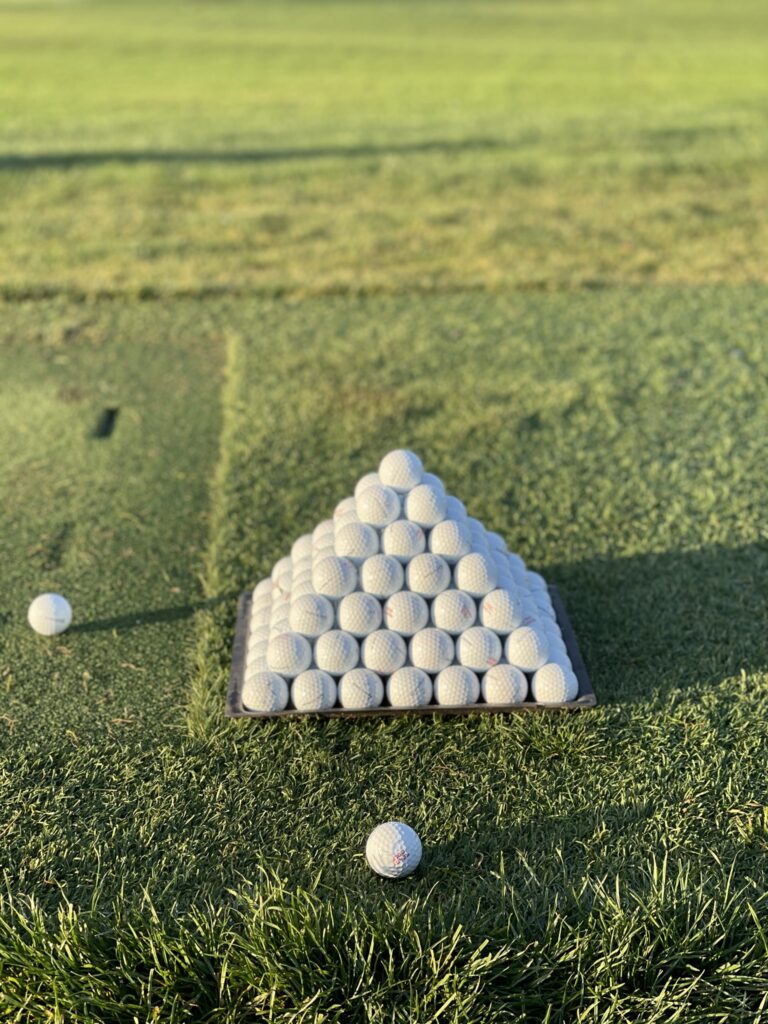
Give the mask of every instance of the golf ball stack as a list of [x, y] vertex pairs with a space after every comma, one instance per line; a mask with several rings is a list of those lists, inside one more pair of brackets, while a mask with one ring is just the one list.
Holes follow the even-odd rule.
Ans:
[[[386, 454], [375, 472], [368, 472], [312, 531], [301, 534], [252, 591], [245, 643], [242, 707], [252, 714], [359, 712], [388, 708], [510, 708], [529, 701], [548, 706], [567, 704], [578, 698], [579, 685], [544, 578], [508, 548], [502, 535], [486, 529], [434, 474], [426, 472], [418, 455], [405, 449]], [[34, 607], [61, 597], [43, 594], [30, 609], [30, 624]], [[64, 605], [60, 622], [68, 623]]]

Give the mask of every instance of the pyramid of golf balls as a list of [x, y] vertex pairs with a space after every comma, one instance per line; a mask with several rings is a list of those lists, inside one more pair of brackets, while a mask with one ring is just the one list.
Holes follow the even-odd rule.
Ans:
[[425, 472], [418, 456], [409, 450], [395, 450], [383, 457], [377, 470], [362, 477], [352, 495], [340, 501], [331, 516], [294, 542], [291, 550], [253, 590], [242, 700], [246, 710], [270, 715], [286, 710], [310, 713], [341, 709], [351, 712], [385, 707], [402, 708], [516, 705], [529, 699], [540, 704], [558, 704], [576, 699], [578, 684], [556, 619], [545, 580], [508, 549], [503, 539], [469, 515], [461, 501], [447, 493], [440, 478]]

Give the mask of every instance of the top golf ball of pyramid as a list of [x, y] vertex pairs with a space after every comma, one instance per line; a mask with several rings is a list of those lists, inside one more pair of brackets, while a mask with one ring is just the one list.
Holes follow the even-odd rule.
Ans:
[[249, 630], [243, 700], [248, 710], [269, 714], [285, 710], [324, 711], [334, 706], [367, 711], [388, 699], [398, 707], [425, 705], [394, 698], [402, 687], [388, 685], [392, 677], [422, 679], [424, 700], [440, 703], [505, 706], [531, 699], [546, 703], [572, 701], [577, 695], [577, 681], [559, 630], [545, 581], [508, 548], [502, 537], [468, 514], [463, 503], [433, 474], [425, 472], [420, 456], [402, 449], [385, 454], [376, 470], [365, 474], [327, 517], [293, 543], [290, 551], [254, 589]]

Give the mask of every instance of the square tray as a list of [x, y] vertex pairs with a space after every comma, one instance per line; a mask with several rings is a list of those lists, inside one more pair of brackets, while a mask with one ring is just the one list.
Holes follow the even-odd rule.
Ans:
[[570, 622], [557, 588], [550, 584], [548, 588], [559, 627], [579, 685], [578, 695], [575, 700], [558, 704], [541, 704], [531, 701], [510, 705], [491, 705], [479, 703], [457, 707], [448, 707], [432, 704], [417, 708], [394, 708], [387, 706], [358, 711], [338, 707], [320, 712], [301, 712], [291, 708], [279, 712], [269, 713], [246, 710], [242, 702], [242, 692], [245, 679], [246, 658], [252, 596], [251, 590], [243, 592], [239, 598], [225, 715], [232, 717], [269, 718], [292, 718], [314, 716], [355, 718], [382, 716], [389, 717], [412, 714], [433, 714], [450, 715], [480, 713], [500, 713], [565, 709], [574, 710], [594, 707], [597, 701]]

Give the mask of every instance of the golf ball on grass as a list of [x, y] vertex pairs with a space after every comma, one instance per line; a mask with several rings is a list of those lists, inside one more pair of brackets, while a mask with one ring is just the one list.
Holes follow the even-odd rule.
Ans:
[[289, 697], [289, 690], [285, 679], [277, 673], [269, 671], [257, 671], [247, 677], [243, 686], [242, 697], [244, 707], [248, 710], [265, 713], [274, 713], [286, 709]]
[[436, 673], [450, 665], [454, 657], [454, 643], [451, 637], [444, 631], [436, 628], [426, 628], [415, 634], [411, 639], [409, 645], [410, 660], [413, 666], [421, 669], [425, 672]]
[[398, 492], [408, 492], [421, 482], [424, 472], [422, 462], [416, 454], [408, 450], [402, 449], [393, 451], [384, 456], [379, 465], [378, 474], [381, 484], [389, 487]]
[[514, 630], [508, 635], [505, 647], [505, 652], [508, 662], [527, 672], [534, 672], [547, 662], [548, 654], [548, 645], [546, 637], [542, 632], [530, 625], [522, 625]]
[[339, 603], [337, 614], [339, 627], [343, 630], [358, 638], [363, 637], [380, 628], [382, 621], [382, 609], [380, 601], [373, 595], [359, 591], [355, 591], [343, 597]]
[[414, 666], [405, 666], [392, 673], [387, 682], [386, 692], [389, 703], [393, 708], [414, 708], [428, 705], [432, 697], [433, 688], [432, 681], [426, 671]]
[[272, 637], [269, 641], [267, 649], [267, 660], [270, 670], [288, 678], [295, 677], [310, 667], [312, 659], [312, 648], [308, 640], [300, 634], [295, 632], [285, 632]]
[[375, 708], [381, 705], [384, 695], [384, 685], [380, 676], [371, 670], [363, 668], [358, 668], [347, 672], [343, 675], [338, 685], [339, 701], [342, 707], [349, 710], [366, 710]]
[[359, 663], [359, 646], [357, 640], [350, 634], [342, 630], [331, 630], [316, 638], [314, 649], [314, 661], [318, 668], [332, 675], [341, 675], [351, 670]]
[[461, 665], [451, 665], [439, 672], [434, 682], [434, 694], [437, 704], [444, 706], [463, 706], [473, 704], [477, 702], [480, 690], [480, 683], [476, 674], [470, 669]]
[[521, 703], [525, 700], [528, 692], [528, 681], [523, 672], [515, 666], [504, 663], [495, 665], [484, 674], [481, 685], [483, 698], [488, 705], [511, 705]]
[[381, 629], [373, 632], [364, 638], [362, 646], [362, 660], [364, 666], [382, 675], [389, 675], [405, 665], [407, 650], [404, 639], [396, 632], [386, 629]]
[[379, 825], [369, 834], [365, 850], [367, 862], [373, 871], [384, 878], [395, 879], [406, 877], [415, 871], [422, 859], [422, 846], [420, 838], [412, 828], [403, 822], [391, 821]]
[[308, 593], [298, 597], [292, 602], [289, 615], [289, 623], [291, 630], [309, 637], [316, 637], [330, 630], [334, 623], [334, 609], [329, 599], [319, 594]]
[[41, 635], [50, 636], [62, 633], [69, 627], [72, 621], [72, 609], [68, 601], [62, 595], [55, 593], [44, 593], [35, 598], [31, 603], [28, 609], [27, 616], [29, 624], [35, 632]]
[[299, 711], [310, 712], [327, 710], [333, 707], [336, 701], [337, 691], [336, 683], [329, 674], [321, 670], [313, 669], [303, 672], [294, 679], [291, 688], [291, 698], [294, 708]]
[[556, 704], [569, 702], [575, 700], [578, 693], [578, 680], [571, 669], [560, 663], [550, 662], [536, 670], [531, 681], [531, 690], [534, 700], [542, 704]]
[[384, 605], [384, 619], [388, 628], [402, 635], [410, 636], [427, 626], [429, 619], [429, 607], [423, 597], [410, 591], [399, 591], [388, 598]]

